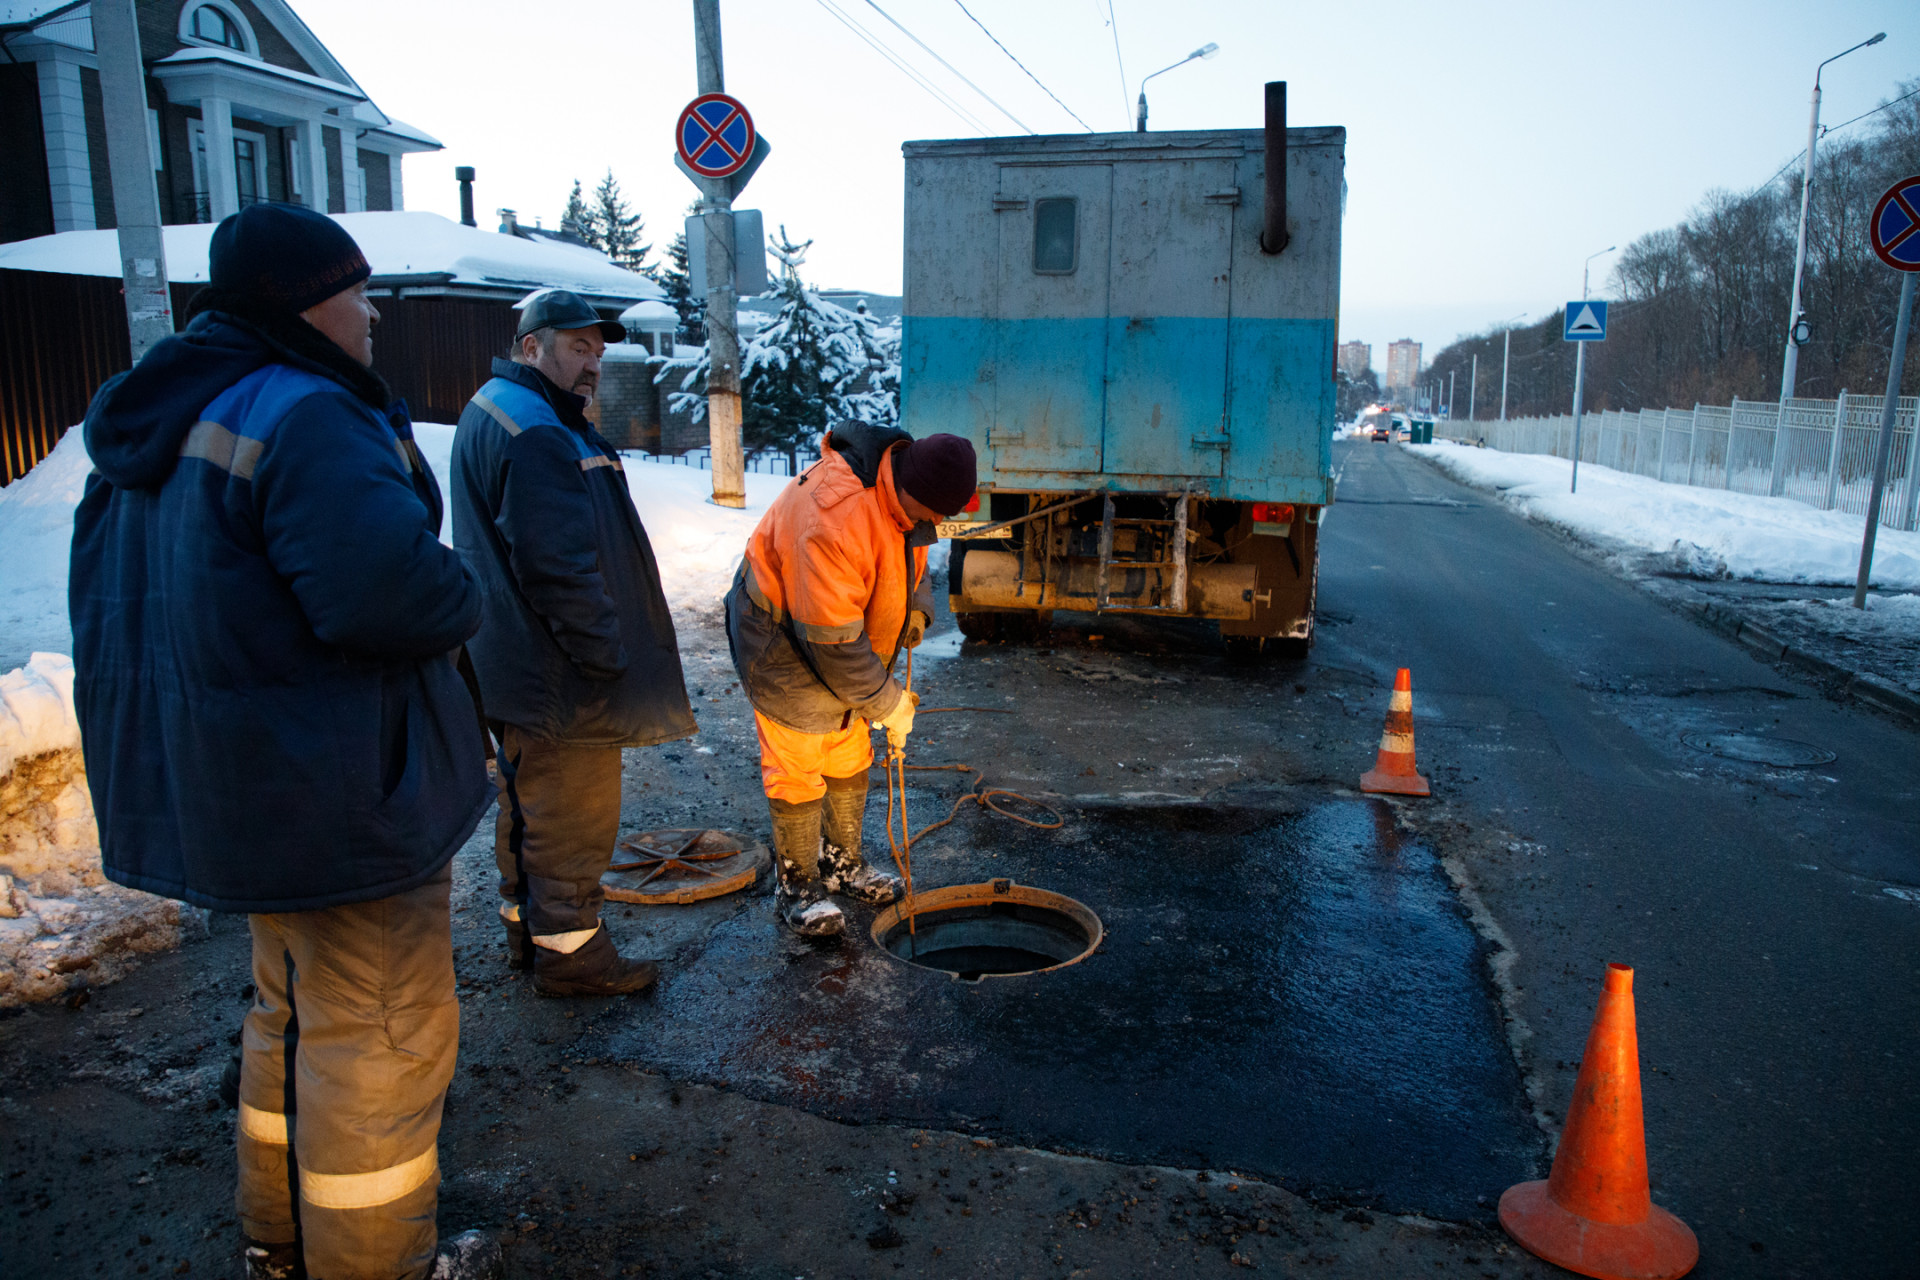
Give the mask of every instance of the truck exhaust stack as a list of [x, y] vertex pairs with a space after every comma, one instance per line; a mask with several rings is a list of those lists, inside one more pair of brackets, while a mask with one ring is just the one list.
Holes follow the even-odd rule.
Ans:
[[1265, 107], [1264, 220], [1259, 242], [1262, 252], [1276, 256], [1285, 249], [1289, 240], [1286, 223], [1287, 203], [1287, 136], [1286, 81], [1276, 81], [1265, 84]]

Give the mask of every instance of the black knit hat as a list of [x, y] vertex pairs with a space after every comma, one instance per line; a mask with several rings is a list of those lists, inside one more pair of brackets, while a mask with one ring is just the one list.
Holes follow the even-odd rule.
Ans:
[[977, 481], [977, 462], [974, 448], [970, 440], [950, 434], [936, 433], [910, 443], [894, 452], [893, 473], [897, 486], [918, 502], [945, 517], [961, 511], [975, 494]]
[[330, 217], [300, 206], [288, 204], [255, 204], [223, 219], [212, 235], [210, 250], [210, 284], [212, 289], [265, 313], [295, 315], [370, 277], [371, 267], [353, 238]]

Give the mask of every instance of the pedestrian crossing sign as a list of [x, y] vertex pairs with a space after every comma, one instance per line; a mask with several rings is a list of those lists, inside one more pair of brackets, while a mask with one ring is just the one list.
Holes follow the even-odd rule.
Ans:
[[1567, 341], [1603, 341], [1606, 336], [1608, 302], [1599, 300], [1568, 301], [1564, 309], [1564, 325], [1563, 338]]

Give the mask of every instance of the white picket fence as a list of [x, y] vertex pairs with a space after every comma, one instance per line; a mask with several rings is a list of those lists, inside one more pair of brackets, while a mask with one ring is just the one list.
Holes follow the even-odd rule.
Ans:
[[[1866, 514], [1884, 397], [1843, 395], [1836, 400], [1790, 399], [1779, 402], [1736, 401], [1730, 406], [1697, 405], [1692, 409], [1609, 411], [1583, 415], [1580, 461], [1671, 483], [1785, 497], [1819, 508]], [[1510, 452], [1572, 457], [1573, 419], [1570, 414], [1553, 417], [1442, 423], [1436, 429], [1444, 437]], [[1881, 508], [1881, 525], [1899, 530], [1915, 530], [1920, 493], [1920, 451], [1915, 448], [1916, 416], [1920, 414], [1920, 396], [1898, 399], [1891, 453]]]

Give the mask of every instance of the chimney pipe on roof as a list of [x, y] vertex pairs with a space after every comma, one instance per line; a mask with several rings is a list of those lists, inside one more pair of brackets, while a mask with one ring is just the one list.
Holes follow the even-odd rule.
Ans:
[[475, 169], [470, 166], [458, 166], [454, 173], [460, 188], [461, 224], [469, 226], [477, 226], [474, 213], [473, 196], [473, 183], [475, 176]]
[[1286, 82], [1268, 82], [1265, 86], [1265, 148], [1264, 179], [1265, 191], [1263, 228], [1259, 240], [1261, 250], [1268, 255], [1278, 254], [1286, 248], [1289, 238], [1286, 223], [1287, 201], [1287, 137]]
[[505, 208], [496, 211], [502, 220], [498, 229], [501, 234], [519, 235], [516, 210]]

